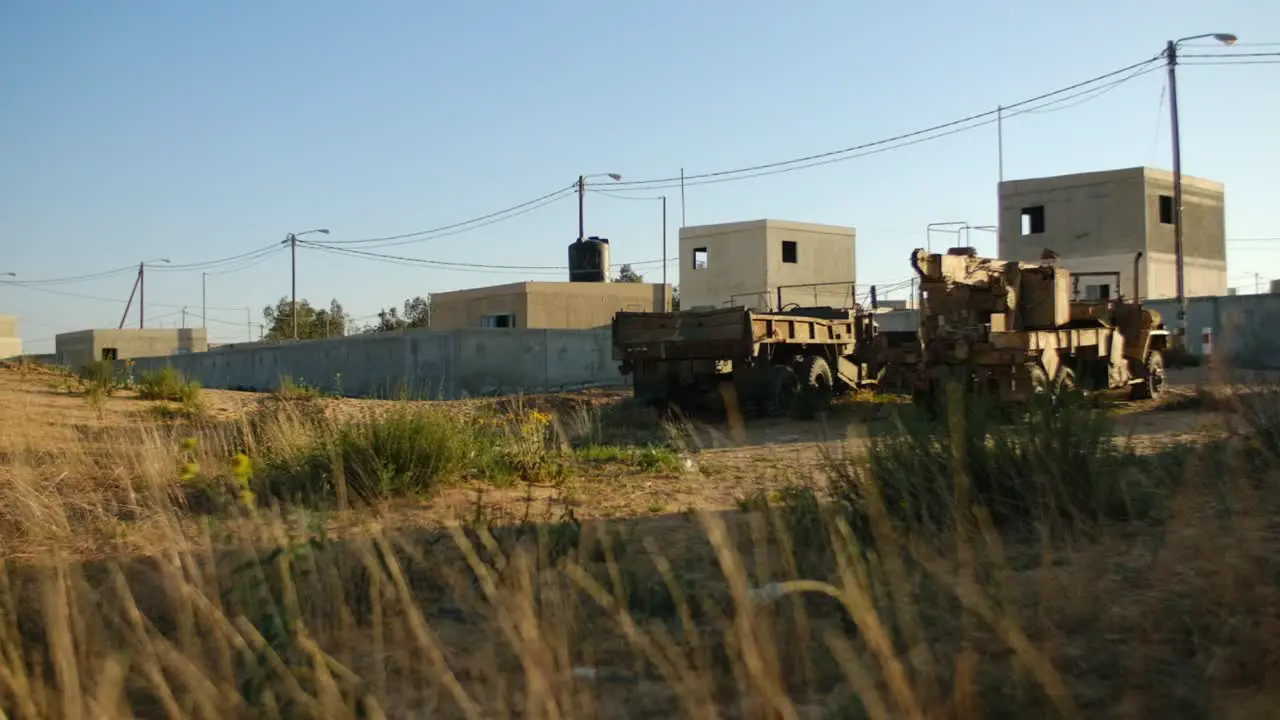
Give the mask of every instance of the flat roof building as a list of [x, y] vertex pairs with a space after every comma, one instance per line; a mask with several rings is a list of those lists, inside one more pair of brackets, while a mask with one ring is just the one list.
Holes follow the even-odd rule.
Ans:
[[17, 325], [17, 317], [12, 315], [0, 315], [0, 360], [18, 357], [23, 354], [23, 343], [18, 334]]
[[59, 334], [55, 339], [56, 363], [73, 367], [81, 367], [98, 360], [116, 360], [204, 352], [208, 349], [206, 329], [200, 328], [183, 329], [92, 329]]
[[671, 286], [663, 284], [616, 282], [521, 282], [431, 294], [429, 328], [441, 330], [469, 328], [588, 329], [609, 326], [615, 313], [619, 311], [659, 312], [670, 307]]
[[856, 233], [855, 228], [767, 219], [688, 227], [680, 228], [680, 292], [682, 309], [742, 306], [758, 310], [777, 310], [781, 294], [781, 305], [852, 307], [855, 301], [856, 261]]
[[[999, 183], [999, 257], [1004, 260], [1040, 261], [1048, 254], [1074, 273], [1118, 273], [1119, 278], [1098, 276], [1080, 278], [1081, 297], [1133, 296], [1135, 266], [1141, 299], [1173, 298], [1177, 295], [1172, 172], [1145, 167], [1008, 181]], [[1224, 195], [1224, 184], [1183, 174], [1183, 220], [1184, 296], [1225, 295], [1227, 288]]]

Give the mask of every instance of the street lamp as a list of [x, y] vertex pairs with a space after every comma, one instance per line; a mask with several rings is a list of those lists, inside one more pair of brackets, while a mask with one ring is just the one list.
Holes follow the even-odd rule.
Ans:
[[169, 265], [170, 259], [162, 257], [140, 262], [139, 266], [137, 283], [139, 302], [139, 329], [144, 329], [145, 295], [145, 268], [147, 264], [164, 263]]
[[326, 228], [319, 228], [296, 233], [288, 233], [282, 244], [288, 244], [291, 249], [291, 286], [292, 298], [291, 302], [292, 334], [294, 340], [298, 340], [297, 325], [296, 268], [296, 250], [298, 237], [310, 234], [317, 233], [328, 235], [331, 231]]
[[578, 202], [578, 236], [579, 242], [585, 238], [584, 225], [584, 199], [586, 187], [586, 180], [597, 177], [607, 177], [616, 182], [622, 180], [622, 175], [610, 172], [611, 173], [600, 173], [585, 175], [580, 175], [577, 181]]
[[14, 272], [3, 272], [5, 273], [0, 273], [0, 277], [12, 277], [16, 278], [17, 274]]
[[1228, 46], [1236, 43], [1238, 37], [1229, 33], [1207, 33], [1168, 41], [1165, 52], [1168, 74], [1171, 120], [1171, 137], [1173, 158], [1174, 212], [1174, 223], [1176, 270], [1176, 287], [1178, 307], [1178, 326], [1176, 331], [1181, 343], [1185, 343], [1186, 329], [1186, 305], [1184, 277], [1183, 225], [1182, 220], [1182, 184], [1178, 108], [1176, 79], [1177, 49], [1180, 44], [1194, 40], [1211, 38]]
[[[927, 251], [931, 252], [931, 234], [938, 228], [957, 226], [968, 226], [967, 221], [953, 221], [949, 222], [943, 222], [931, 223], [926, 226], [926, 247]], [[955, 232], [958, 234], [959, 230], [947, 232]]]

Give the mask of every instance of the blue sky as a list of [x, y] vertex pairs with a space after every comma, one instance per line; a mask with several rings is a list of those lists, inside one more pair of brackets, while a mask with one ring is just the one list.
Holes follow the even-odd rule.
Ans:
[[[1240, 35], [1239, 52], [1280, 52], [1280, 32], [1280, 4], [1267, 0], [1214, 4], [1181, 0], [1044, 4], [982, 1], [867, 5], [832, 0], [794, 4], [729, 1], [435, 3], [431, 2], [149, 2], [66, 0], [0, 5], [0, 271], [31, 280], [90, 274], [164, 256], [179, 265], [226, 257], [278, 242], [289, 232], [324, 226], [339, 240], [406, 233], [483, 215], [569, 185], [579, 173], [619, 172], [629, 180], [738, 168], [874, 141], [1012, 103], [1154, 56], [1170, 38], [1220, 30]], [[689, 225], [766, 217], [857, 226], [860, 284], [905, 279], [907, 254], [922, 243], [926, 223], [962, 219], [981, 225], [995, 223], [997, 163], [994, 125], [909, 147], [797, 172], [688, 189], [685, 211]], [[1180, 69], [1184, 172], [1226, 182], [1229, 238], [1280, 237], [1273, 169], [1280, 165], [1275, 119], [1280, 113], [1280, 63]], [[1005, 177], [1015, 178], [1145, 164], [1169, 167], [1164, 73], [1153, 71], [1085, 103], [1009, 119], [1004, 125]], [[359, 317], [418, 294], [548, 276], [519, 271], [488, 273], [401, 266], [304, 250], [299, 255], [299, 296], [322, 304], [335, 297]], [[569, 199], [475, 231], [383, 251], [444, 261], [531, 266], [562, 265], [576, 230], [576, 203]], [[17, 315], [30, 351], [48, 351], [56, 332], [117, 325], [134, 278], [128, 272], [91, 281], [29, 288], [0, 286], [0, 313]], [[209, 331], [215, 341], [244, 339], [246, 317], [289, 292], [289, 257], [283, 251], [245, 269], [208, 276]], [[611, 237], [615, 263], [661, 258], [660, 204], [592, 195], [587, 198], [587, 233]], [[147, 275], [148, 326], [199, 321], [201, 273], [155, 270]], [[1252, 290], [1254, 273], [1280, 278], [1280, 242], [1232, 244], [1230, 281]], [[679, 190], [667, 190], [672, 249], [680, 222]], [[994, 254], [994, 237], [973, 235], [980, 249]]]

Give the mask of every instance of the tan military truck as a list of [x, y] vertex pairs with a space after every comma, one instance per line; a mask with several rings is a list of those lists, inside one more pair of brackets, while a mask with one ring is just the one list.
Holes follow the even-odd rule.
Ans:
[[635, 398], [659, 406], [673, 405], [692, 411], [735, 405], [744, 413], [772, 415], [805, 414], [820, 407], [836, 394], [856, 388], [873, 386], [884, 371], [884, 363], [876, 361], [879, 339], [873, 314], [857, 310], [793, 307], [783, 311], [762, 313], [739, 307], [723, 309], [664, 312], [617, 312], [612, 321], [612, 351], [622, 373], [631, 376]]
[[1159, 313], [1125, 298], [1081, 302], [1072, 298], [1072, 277], [1067, 269], [1051, 265], [980, 258], [972, 248], [953, 248], [943, 255], [918, 249], [911, 255], [911, 264], [919, 278], [920, 338], [922, 354], [914, 374], [916, 391], [924, 399], [934, 398], [945, 381], [959, 381], [972, 390], [989, 393], [1003, 401], [1015, 401], [1058, 385], [1099, 390], [1128, 388], [1134, 400], [1158, 397], [1165, 386], [1164, 354], [1170, 338]]

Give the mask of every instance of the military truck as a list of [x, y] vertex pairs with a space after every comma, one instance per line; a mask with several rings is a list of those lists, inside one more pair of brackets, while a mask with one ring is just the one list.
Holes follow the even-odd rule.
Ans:
[[1002, 401], [1017, 401], [1058, 386], [1097, 390], [1128, 388], [1133, 399], [1158, 398], [1165, 386], [1164, 354], [1170, 343], [1160, 314], [1129, 298], [1079, 301], [1071, 297], [1072, 279], [1069, 270], [1049, 264], [1004, 261], [978, 257], [974, 248], [953, 248], [943, 255], [916, 249], [909, 260], [919, 278], [920, 338], [922, 353], [913, 376], [917, 398], [932, 400], [947, 381], [959, 381], [971, 390], [990, 393]]
[[612, 321], [612, 351], [622, 373], [632, 377], [635, 398], [660, 407], [673, 405], [691, 411], [735, 407], [743, 413], [775, 416], [787, 414], [806, 415], [826, 404], [835, 395], [853, 389], [874, 386], [887, 368], [875, 359], [889, 339], [879, 337], [873, 314], [859, 308], [844, 310], [827, 307], [790, 307], [784, 311], [760, 313], [743, 307], [669, 312], [617, 312]]

